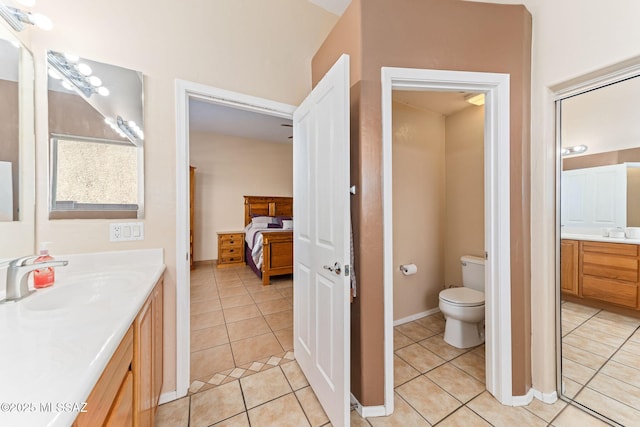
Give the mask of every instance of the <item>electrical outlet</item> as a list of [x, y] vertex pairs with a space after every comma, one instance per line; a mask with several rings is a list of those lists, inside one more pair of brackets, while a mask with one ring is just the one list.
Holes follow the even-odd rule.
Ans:
[[144, 228], [142, 222], [128, 222], [124, 223], [110, 223], [110, 241], [115, 242], [125, 241], [144, 240]]

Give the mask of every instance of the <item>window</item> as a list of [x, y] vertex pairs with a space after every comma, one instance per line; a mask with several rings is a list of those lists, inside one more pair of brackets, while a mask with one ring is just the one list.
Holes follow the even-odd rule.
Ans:
[[141, 217], [139, 202], [141, 169], [137, 166], [142, 163], [142, 148], [129, 143], [99, 139], [62, 136], [53, 136], [52, 141], [52, 168], [51, 208], [50, 219], [77, 218], [132, 218]]

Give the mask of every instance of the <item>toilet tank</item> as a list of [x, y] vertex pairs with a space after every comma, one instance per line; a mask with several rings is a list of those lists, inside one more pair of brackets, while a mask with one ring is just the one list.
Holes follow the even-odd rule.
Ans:
[[474, 256], [466, 255], [461, 257], [462, 273], [463, 287], [471, 288], [483, 292], [485, 291], [485, 267], [485, 259]]

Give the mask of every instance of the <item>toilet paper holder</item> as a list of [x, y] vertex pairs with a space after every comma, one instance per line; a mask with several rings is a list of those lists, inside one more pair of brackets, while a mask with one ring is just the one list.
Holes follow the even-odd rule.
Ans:
[[417, 270], [417, 266], [414, 264], [404, 264], [399, 266], [400, 271], [405, 275], [411, 275], [416, 274]]

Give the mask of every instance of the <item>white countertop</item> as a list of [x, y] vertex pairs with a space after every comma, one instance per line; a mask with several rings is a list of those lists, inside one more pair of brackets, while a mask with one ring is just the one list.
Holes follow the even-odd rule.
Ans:
[[613, 243], [634, 244], [640, 244], [640, 239], [622, 238], [618, 238], [604, 237], [600, 235], [587, 234], [571, 233], [561, 233], [561, 239], [579, 240], [592, 241]]
[[[0, 304], [0, 373], [0, 426], [70, 426], [78, 414], [75, 410], [85, 402], [105, 367], [165, 268], [162, 249], [110, 252], [91, 254], [54, 256], [59, 260], [69, 260], [69, 266], [56, 268], [56, 283], [50, 288], [40, 290], [20, 301]], [[42, 310], [36, 298], [66, 287], [64, 291], [72, 290], [71, 286], [84, 286], [99, 286], [99, 299], [76, 302], [69, 307]], [[44, 410], [50, 402], [52, 411]], [[56, 407], [63, 408], [61, 412], [56, 411]]]

